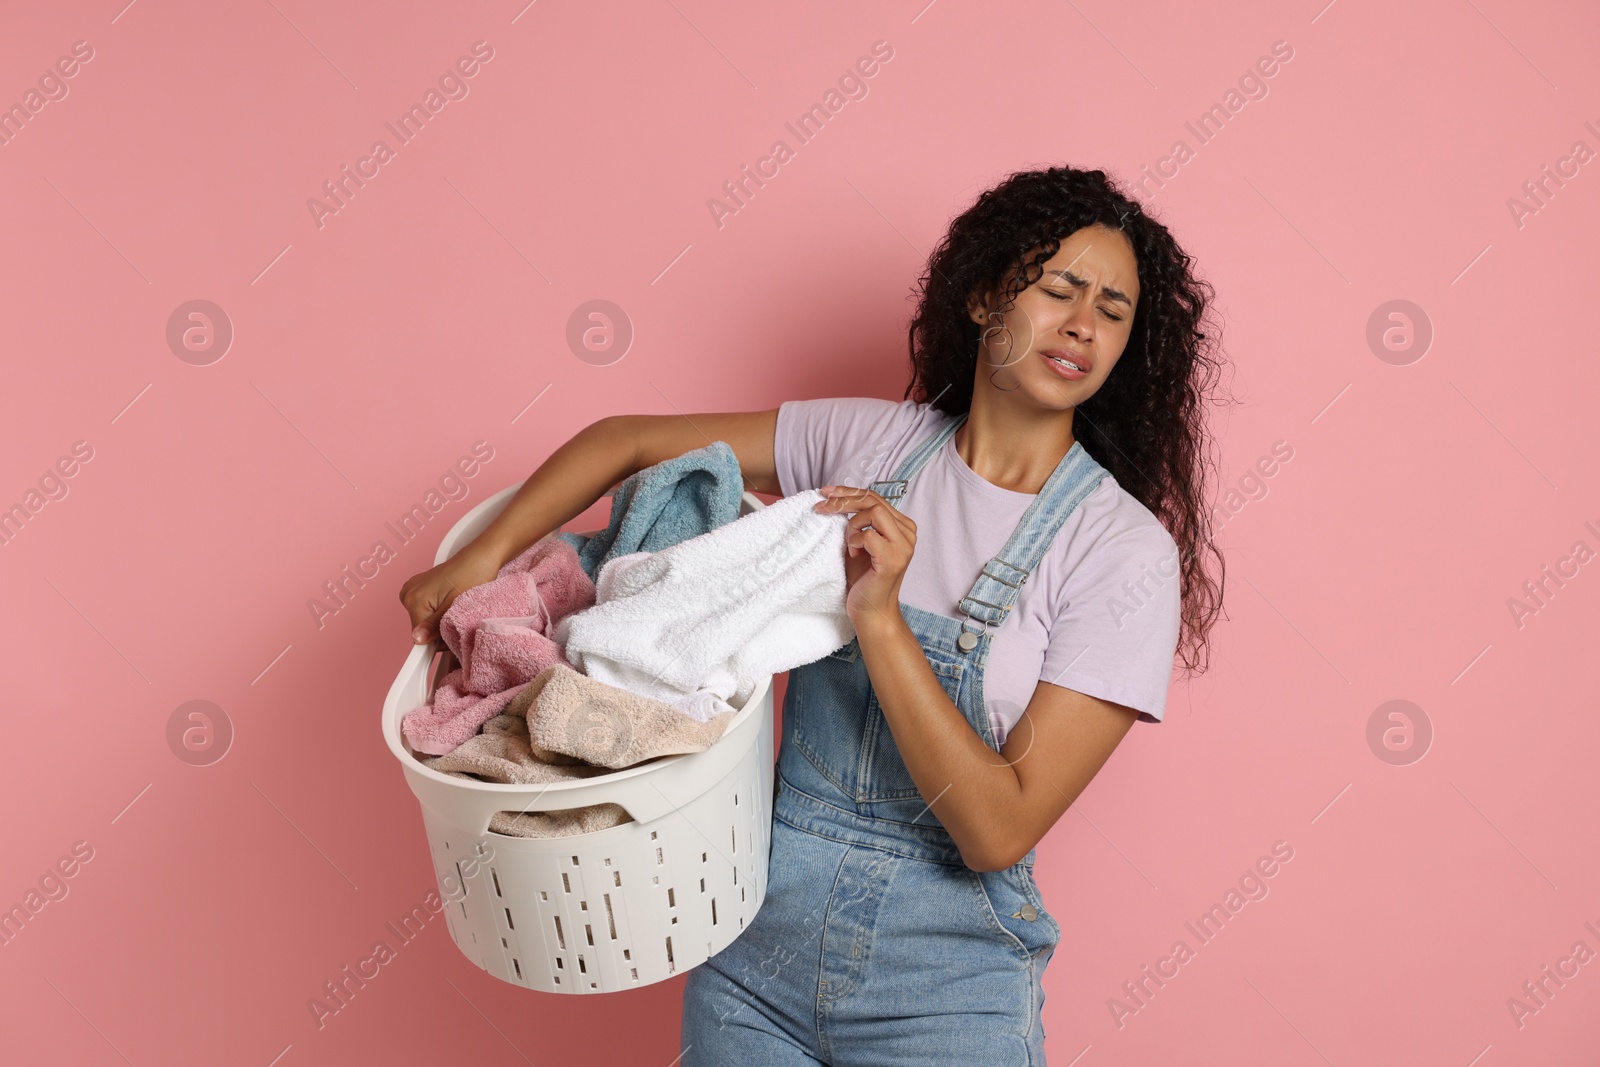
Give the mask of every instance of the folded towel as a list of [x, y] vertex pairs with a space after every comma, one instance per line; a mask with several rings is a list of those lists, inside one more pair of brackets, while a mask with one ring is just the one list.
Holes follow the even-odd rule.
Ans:
[[[591, 680], [561, 663], [548, 668], [519, 690], [503, 711], [483, 724], [482, 730], [449, 753], [423, 761], [425, 766], [459, 777], [518, 784], [542, 784], [591, 777], [662, 756], [702, 751], [718, 739], [734, 716], [731, 711], [704, 724], [691, 721], [674, 707]], [[610, 802], [550, 812], [496, 812], [488, 829], [513, 836], [546, 837], [584, 833], [631, 821], [624, 808]]]
[[530, 747], [527, 719], [517, 711], [509, 710], [485, 722], [481, 731], [448, 754], [421, 760], [425, 766], [459, 777], [475, 776], [481, 780], [510, 784], [544, 784], [591, 777], [610, 772], [608, 768], [575, 762], [553, 763], [534, 756]]
[[800, 492], [700, 535], [658, 551], [633, 553], [609, 560], [598, 573], [595, 605], [560, 619], [552, 633], [571, 664], [588, 677], [671, 705], [700, 692], [741, 706], [766, 677], [816, 660], [848, 643], [856, 634], [845, 610], [844, 514], [813, 511], [822, 494], [815, 489]]
[[[607, 768], [582, 764], [555, 765], [533, 758], [528, 741], [527, 721], [522, 715], [502, 713], [485, 722], [481, 733], [469, 739], [449, 754], [423, 760], [424, 765], [455, 777], [515, 784], [540, 784], [579, 779], [609, 773]], [[623, 808], [611, 802], [551, 812], [500, 811], [493, 814], [488, 828], [491, 832], [520, 837], [557, 837], [591, 832], [633, 820]]]
[[606, 529], [590, 536], [579, 533], [562, 533], [557, 536], [575, 548], [584, 571], [592, 580], [604, 563], [625, 553], [657, 551], [726, 524], [737, 518], [744, 489], [738, 460], [727, 442], [715, 441], [710, 444], [636, 472], [621, 483], [613, 494], [610, 521]]
[[534, 544], [499, 569], [497, 578], [460, 592], [439, 622], [440, 637], [461, 664], [441, 679], [430, 702], [406, 714], [401, 727], [415, 752], [437, 755], [448, 753], [474, 735], [485, 722], [497, 715], [539, 673], [555, 663], [566, 663], [561, 647], [550, 636], [550, 628], [568, 614], [594, 604], [594, 584], [583, 571], [574, 547], [556, 537]]
[[522, 813], [507, 811], [496, 812], [491, 818], [489, 829], [502, 835], [535, 838], [561, 837], [594, 832], [634, 820], [620, 805], [608, 802], [560, 812], [532, 812]]
[[735, 715], [732, 709], [705, 722], [696, 722], [673, 706], [594, 680], [560, 663], [544, 671], [529, 684], [523, 695], [532, 694], [531, 703], [526, 706], [527, 730], [534, 757], [553, 761], [579, 760], [587, 764], [619, 769], [662, 756], [702, 751], [719, 738]]

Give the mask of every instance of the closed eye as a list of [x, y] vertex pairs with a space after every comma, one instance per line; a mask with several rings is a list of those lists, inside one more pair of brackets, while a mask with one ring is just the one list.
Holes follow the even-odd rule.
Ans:
[[[1122, 317], [1114, 314], [1107, 309], [1103, 307], [1099, 309], [1110, 321], [1117, 322], [1123, 321]], [[1064, 294], [1046, 289], [1045, 292], [1056, 299], [1061, 300], [1065, 300], [1070, 299], [1070, 294]]]

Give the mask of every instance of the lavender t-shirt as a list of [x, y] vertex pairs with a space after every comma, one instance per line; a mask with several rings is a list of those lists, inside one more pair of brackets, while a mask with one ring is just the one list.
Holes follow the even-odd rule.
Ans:
[[[1005, 622], [990, 630], [994, 636], [984, 678], [985, 702], [998, 743], [1026, 708], [1040, 680], [1133, 708], [1142, 722], [1162, 721], [1181, 619], [1177, 544], [1155, 516], [1107, 474], [1067, 519], [1027, 580]], [[900, 509], [917, 524], [917, 545], [902, 582], [901, 601], [958, 620], [966, 618], [958, 607], [987, 561], [1000, 552], [1035, 496], [997, 487], [974, 472], [960, 456], [952, 436], [912, 480]], [[870, 482], [890, 478], [906, 455], [935, 432], [947, 415], [923, 402], [847, 397], [786, 401], [779, 406], [774, 447], [777, 474], [783, 496], [835, 483], [870, 489]]]

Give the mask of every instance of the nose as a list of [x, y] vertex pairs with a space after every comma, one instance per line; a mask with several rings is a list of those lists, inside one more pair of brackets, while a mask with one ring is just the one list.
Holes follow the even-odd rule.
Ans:
[[1067, 309], [1060, 328], [1061, 334], [1073, 337], [1085, 344], [1093, 339], [1094, 320], [1092, 303], [1086, 300], [1077, 300]]

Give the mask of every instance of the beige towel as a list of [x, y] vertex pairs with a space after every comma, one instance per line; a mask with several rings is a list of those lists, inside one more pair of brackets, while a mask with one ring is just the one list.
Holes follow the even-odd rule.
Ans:
[[493, 832], [511, 836], [536, 838], [557, 837], [588, 833], [633, 821], [623, 808], [614, 803], [604, 803], [558, 812], [538, 812], [520, 813], [505, 811], [494, 813], [488, 828]]
[[[702, 724], [675, 707], [590, 679], [562, 663], [545, 669], [496, 716], [485, 722], [482, 731], [446, 755], [422, 759], [425, 766], [458, 777], [516, 784], [541, 784], [593, 777], [665, 755], [701, 751], [720, 737], [735, 713], [723, 713]], [[492, 816], [489, 830], [511, 836], [538, 838], [567, 836], [597, 831], [633, 820], [619, 804], [603, 803], [552, 812], [499, 811]]]
[[533, 756], [554, 763], [579, 762], [617, 770], [663, 756], [702, 751], [719, 738], [736, 714], [731, 710], [714, 716], [706, 722], [699, 722], [672, 705], [593, 679], [560, 662], [542, 670], [512, 703], [523, 705]]
[[[586, 778], [606, 773], [608, 769], [583, 764], [557, 765], [534, 758], [529, 745], [526, 719], [509, 709], [485, 722], [481, 733], [472, 737], [450, 753], [421, 760], [426, 766], [457, 777], [515, 784], [539, 784]], [[551, 812], [499, 811], [492, 816], [489, 831], [519, 837], [558, 837], [591, 832], [633, 820], [619, 805], [607, 803]]]

